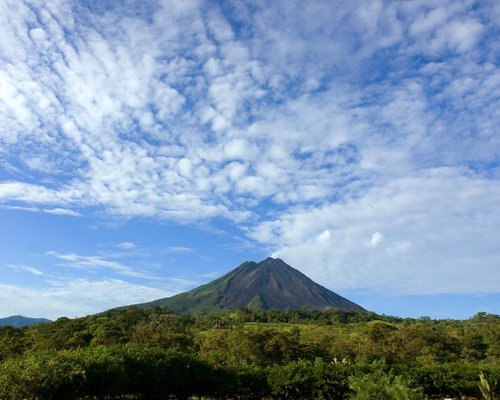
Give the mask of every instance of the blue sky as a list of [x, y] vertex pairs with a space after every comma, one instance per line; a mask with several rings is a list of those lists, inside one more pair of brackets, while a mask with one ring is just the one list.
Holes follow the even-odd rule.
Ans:
[[376, 312], [395, 315], [466, 318], [480, 311], [500, 313], [500, 45], [500, 4], [495, 1], [270, 1], [46, 1], [8, 0], [0, 3], [0, 317], [15, 314], [53, 318], [83, 316], [113, 307], [169, 296], [205, 283], [247, 260], [260, 260], [270, 255], [278, 256], [319, 283]]

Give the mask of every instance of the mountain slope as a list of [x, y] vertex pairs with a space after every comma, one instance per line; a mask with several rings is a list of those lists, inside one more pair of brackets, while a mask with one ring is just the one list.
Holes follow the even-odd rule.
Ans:
[[7, 326], [11, 326], [19, 328], [39, 323], [48, 323], [53, 321], [43, 318], [33, 318], [25, 317], [20, 315], [17, 315], [4, 318], [0, 318], [0, 327]]
[[200, 313], [206, 313], [225, 309], [232, 310], [242, 307], [261, 309], [294, 309], [306, 306], [315, 309], [323, 309], [327, 307], [356, 311], [364, 311], [363, 308], [314, 282], [302, 273], [288, 265], [280, 259], [269, 258], [259, 263], [248, 261], [221, 277], [207, 284], [186, 292], [170, 297], [138, 305], [142, 307], [153, 307], [157, 305], [163, 305], [177, 312]]

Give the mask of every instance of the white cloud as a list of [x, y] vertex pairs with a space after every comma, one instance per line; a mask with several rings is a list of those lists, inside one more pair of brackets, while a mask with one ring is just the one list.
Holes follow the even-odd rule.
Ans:
[[474, 48], [474, 47], [480, 39], [485, 27], [478, 21], [471, 19], [461, 21], [453, 21], [440, 29], [436, 34], [435, 38], [431, 41], [430, 46], [431, 51], [436, 52], [441, 51], [445, 48], [462, 53], [469, 51]]
[[229, 159], [243, 160], [250, 159], [254, 159], [257, 153], [257, 149], [256, 146], [250, 143], [246, 140], [242, 138], [237, 138], [239, 139], [234, 139], [225, 144], [224, 152], [225, 150], [225, 156]]
[[127, 250], [133, 249], [137, 247], [136, 244], [135, 244], [131, 242], [120, 242], [122, 243], [117, 243], [115, 246], [120, 249]]
[[62, 215], [79, 217], [82, 215], [78, 212], [73, 210], [60, 208], [55, 208], [53, 209], [44, 209], [43, 211], [48, 214], [58, 215]]
[[325, 230], [317, 237], [317, 241], [321, 243], [327, 243], [330, 241], [331, 235], [329, 230]]
[[6, 316], [17, 314], [54, 319], [62, 316], [77, 317], [97, 313], [115, 307], [155, 300], [175, 294], [176, 290], [168, 290], [135, 284], [115, 279], [90, 281], [85, 279], [77, 279], [75, 280], [60, 280], [52, 281], [49, 286], [36, 289], [13, 285], [0, 284], [0, 301], [2, 305], [2, 314]]
[[[496, 233], [500, 221], [494, 205], [500, 198], [499, 186], [493, 181], [462, 176], [459, 170], [432, 170], [419, 177], [399, 179], [379, 188], [374, 188], [361, 197], [346, 202], [282, 213], [273, 221], [262, 223], [251, 232], [251, 236], [262, 243], [274, 243], [275, 254], [329, 287], [335, 289], [363, 288], [378, 291], [387, 291], [405, 293], [477, 293], [498, 292], [500, 279], [497, 266], [500, 261], [497, 250]], [[329, 241], [319, 240], [326, 237], [326, 228], [329, 233]]]
[[445, 24], [449, 17], [447, 12], [444, 7], [438, 7], [428, 11], [430, 12], [420, 14], [409, 27], [409, 33], [415, 37], [434, 31], [436, 28]]
[[17, 206], [9, 205], [1, 205], [0, 203], [0, 208], [2, 209], [19, 211], [34, 212], [40, 212], [40, 209], [36, 207]]
[[57, 191], [38, 185], [20, 182], [2, 182], [0, 185], [0, 201], [13, 200], [28, 203], [41, 204], [62, 203], [66, 203], [72, 198], [75, 193], [71, 190]]
[[165, 248], [165, 251], [169, 253], [180, 253], [178, 254], [185, 253], [192, 253], [193, 251], [193, 249], [189, 247], [181, 246], [169, 246]]
[[38, 276], [44, 276], [44, 273], [40, 270], [34, 267], [22, 265], [19, 265], [7, 264], [7, 267], [14, 270], [18, 271], [27, 272], [33, 275]]
[[89, 269], [100, 268], [104, 268], [112, 270], [122, 275], [137, 278], [155, 278], [150, 275], [134, 269], [128, 266], [113, 260], [109, 260], [102, 256], [86, 256], [78, 255], [73, 253], [61, 254], [54, 251], [50, 251], [46, 253], [49, 256], [55, 257], [66, 262], [64, 265], [76, 268]]
[[375, 247], [379, 245], [383, 240], [383, 235], [379, 232], [378, 231], [373, 233], [368, 243], [371, 247]]
[[[480, 20], [481, 15], [450, 2], [436, 8], [409, 4], [387, 4], [372, 2], [361, 7], [335, 7], [310, 3], [303, 14], [296, 15], [293, 5], [277, 5], [241, 10], [253, 24], [253, 35], [246, 41], [234, 34], [229, 19], [216, 7], [207, 7], [205, 16], [195, 3], [183, 10], [165, 5], [153, 12], [152, 25], [133, 15], [120, 22], [112, 13], [100, 15], [88, 14], [95, 29], [78, 25], [73, 14], [79, 12], [66, 3], [57, 3], [51, 14], [19, 4], [19, 13], [5, 23], [9, 44], [2, 54], [17, 68], [6, 67], [1, 77], [6, 93], [2, 115], [4, 143], [30, 149], [36, 142], [39, 155], [24, 157], [27, 167], [60, 177], [63, 170], [73, 170], [72, 176], [51, 184], [16, 181], [0, 182], [0, 199], [4, 202], [38, 203], [58, 208], [100, 205], [112, 215], [141, 216], [188, 221], [219, 216], [240, 220], [243, 214], [239, 205], [250, 196], [254, 202], [268, 196], [278, 204], [324, 201], [341, 186], [354, 179], [368, 180], [382, 171], [411, 172], [416, 157], [442, 152], [441, 142], [429, 148], [429, 133], [450, 122], [430, 103], [425, 83], [419, 78], [399, 82], [388, 80], [365, 88], [349, 81], [349, 74], [342, 66], [350, 59], [349, 69], [356, 72], [380, 50], [394, 46], [396, 59], [405, 64], [405, 51], [413, 52], [417, 43], [430, 43], [429, 37], [465, 52], [475, 48], [488, 26]], [[30, 64], [11, 49], [21, 47], [37, 62]], [[404, 36], [403, 25], [411, 21], [409, 32], [414, 39]], [[238, 160], [246, 163], [227, 168], [227, 161]], [[465, 126], [472, 128], [478, 123], [475, 116]], [[483, 99], [495, 99], [495, 94], [482, 93]], [[275, 81], [280, 81], [282, 98], [276, 90]], [[474, 78], [469, 86], [474, 90], [479, 79]], [[44, 14], [37, 23], [32, 13]], [[328, 72], [340, 68], [338, 78]], [[462, 102], [456, 109], [472, 107]], [[488, 87], [495, 87], [492, 73]], [[114, 12], [129, 12], [117, 6]], [[111, 25], [123, 33], [118, 37]]]
[[[486, 3], [472, 7], [470, 1], [416, 2], [363, 1], [335, 6], [328, 1], [238, 4], [232, 14], [213, 4], [198, 2], [167, 2], [135, 12], [120, 3], [100, 15], [71, 2], [55, 1], [48, 4], [9, 0], [0, 5], [0, 165], [6, 172], [0, 183], [0, 208], [79, 216], [98, 208], [108, 217], [141, 217], [185, 223], [223, 217], [243, 225], [254, 238], [299, 262], [312, 251], [319, 267], [316, 276], [330, 276], [332, 268], [340, 271], [340, 286], [364, 285], [375, 275], [374, 287], [395, 286], [399, 277], [407, 290], [423, 290], [429, 265], [442, 265], [441, 290], [464, 290], [465, 272], [477, 265], [489, 266], [496, 256], [474, 240], [466, 245], [464, 227], [477, 234], [499, 235], [487, 221], [495, 220], [498, 178], [500, 71], [496, 62], [498, 6]], [[110, 269], [123, 275], [136, 276], [141, 273], [106, 257], [53, 254], [73, 266]], [[469, 248], [468, 257], [456, 257], [450, 249]], [[449, 254], [433, 250], [431, 235]], [[454, 203], [440, 193], [446, 189], [458, 199]], [[440, 282], [433, 269], [428, 275]]]

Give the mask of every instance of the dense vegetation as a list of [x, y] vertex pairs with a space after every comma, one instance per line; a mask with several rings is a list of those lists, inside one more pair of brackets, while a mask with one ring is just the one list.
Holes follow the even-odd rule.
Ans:
[[236, 311], [202, 316], [177, 315], [163, 308], [150, 309], [129, 308], [77, 319], [60, 318], [53, 323], [22, 328], [0, 327], [0, 399], [186, 399], [190, 398], [297, 399], [407, 400], [445, 397], [493, 399], [499, 388], [500, 372], [500, 316], [481, 313], [466, 321], [419, 319], [404, 319], [361, 313], [330, 310], [256, 311], [241, 309]]

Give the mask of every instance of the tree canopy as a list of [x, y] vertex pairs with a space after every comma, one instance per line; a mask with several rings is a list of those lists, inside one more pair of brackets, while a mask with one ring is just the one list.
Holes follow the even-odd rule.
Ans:
[[287, 311], [239, 309], [235, 311], [197, 316], [175, 314], [166, 308], [142, 309], [132, 307], [77, 319], [61, 318], [52, 323], [21, 328], [0, 327], [0, 400], [33, 399], [156, 399], [201, 397], [217, 399], [229, 398], [326, 399], [400, 399], [417, 400], [439, 396], [495, 399], [500, 379], [500, 317], [493, 314], [480, 313], [466, 321], [419, 319], [404, 319], [367, 313], [348, 312], [330, 309], [322, 311], [304, 309]]

